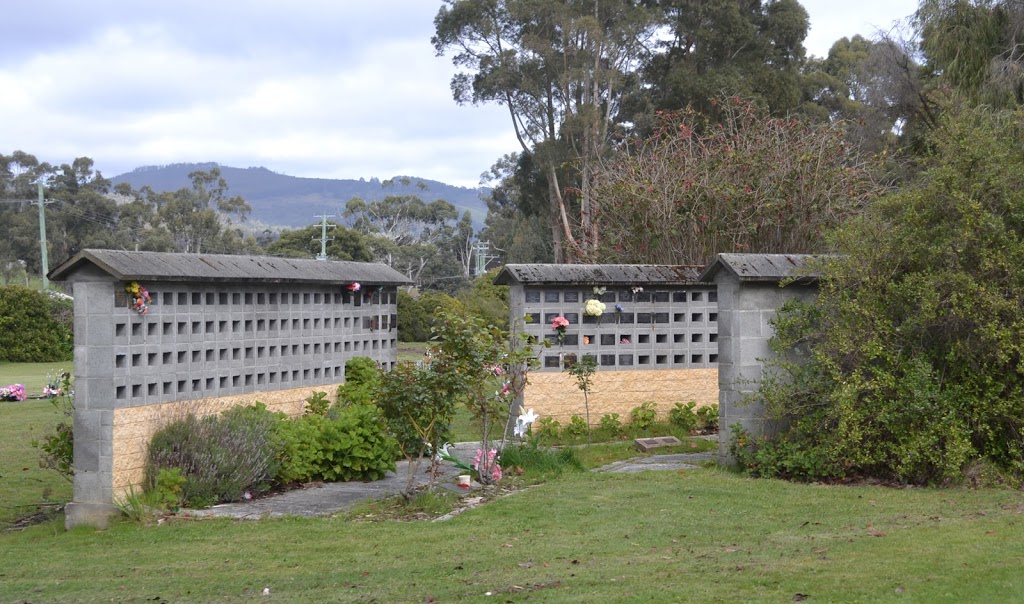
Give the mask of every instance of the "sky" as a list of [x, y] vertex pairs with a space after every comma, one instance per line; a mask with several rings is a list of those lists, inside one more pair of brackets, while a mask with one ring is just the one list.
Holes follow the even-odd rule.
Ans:
[[[211, 161], [234, 167], [262, 166], [287, 175], [326, 178], [386, 178], [404, 174], [466, 187], [478, 186], [480, 176], [502, 155], [520, 150], [506, 109], [499, 106], [459, 106], [452, 98], [449, 85], [454, 70], [449, 57], [437, 57], [429, 41], [440, 0], [279, 0], [146, 2], [117, 0], [9, 2], [0, 15], [0, 154], [21, 150], [53, 164], [69, 163], [80, 155], [94, 159], [96, 168], [109, 178], [144, 165]], [[859, 33], [869, 38], [916, 10], [917, 0], [800, 0], [810, 15], [811, 28], [805, 43], [810, 55], [825, 56], [834, 40]]]

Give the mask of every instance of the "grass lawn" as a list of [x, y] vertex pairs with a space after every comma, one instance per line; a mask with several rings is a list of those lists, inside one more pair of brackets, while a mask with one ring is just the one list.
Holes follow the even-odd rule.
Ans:
[[54, 502], [62, 503], [69, 501], [72, 495], [72, 484], [53, 471], [39, 468], [40, 451], [31, 446], [31, 441], [50, 433], [62, 416], [56, 407], [48, 400], [29, 400], [21, 402], [0, 402], [0, 531], [16, 520], [53, 507]]
[[[250, 602], [422, 602], [426, 601], [547, 602], [754, 602], [825, 601], [1018, 602], [1024, 589], [1024, 492], [1006, 489], [900, 489], [871, 486], [806, 485], [744, 478], [713, 467], [690, 471], [631, 474], [571, 473], [488, 503], [443, 522], [369, 522], [345, 514], [334, 518], [248, 521], [203, 521], [175, 519], [151, 527], [121, 521], [102, 533], [85, 527], [65, 533], [62, 516], [22, 530], [0, 532], [0, 602]], [[0, 404], [0, 529], [47, 500], [62, 502], [71, 499], [70, 483], [37, 466], [38, 453], [28, 443], [58, 420], [58, 412], [47, 400]], [[589, 468], [630, 454], [626, 441], [592, 446], [579, 452]], [[695, 440], [671, 451], [701, 450], [714, 444]]]
[[397, 358], [398, 362], [406, 362], [404, 361], [414, 362], [423, 360], [425, 355], [431, 344], [427, 342], [398, 342]]
[[356, 522], [342, 518], [247, 521], [172, 521], [156, 527], [122, 523], [103, 533], [83, 528], [64, 533], [58, 522], [0, 536], [0, 601], [71, 602], [128, 601], [251, 602], [266, 586], [275, 601], [306, 602], [542, 601], [559, 602], [793, 601], [798, 593], [814, 601], [996, 602], [1017, 600], [1024, 591], [1024, 501], [1020, 492], [1008, 490], [945, 490], [805, 485], [742, 478], [713, 468], [686, 472], [653, 472], [635, 475], [573, 474], [490, 503], [444, 522]]

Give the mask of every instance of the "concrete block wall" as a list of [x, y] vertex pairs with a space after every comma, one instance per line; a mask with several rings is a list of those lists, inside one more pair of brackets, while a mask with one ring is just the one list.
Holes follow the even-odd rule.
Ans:
[[[128, 310], [128, 297], [122, 290], [110, 292], [107, 304], [113, 332], [94, 334], [112, 343], [114, 399], [121, 406], [234, 395], [343, 381], [345, 361], [356, 356], [369, 356], [388, 369], [397, 361], [396, 289], [365, 295], [344, 293], [326, 286], [230, 285], [145, 284], [153, 299], [146, 316]], [[92, 361], [107, 365], [107, 359]]]
[[[541, 371], [557, 372], [584, 355], [594, 355], [600, 369], [617, 371], [716, 367], [718, 359], [718, 313], [717, 292], [714, 286], [702, 285], [646, 287], [644, 292], [634, 293], [626, 286], [608, 287], [602, 295], [595, 294], [592, 287], [547, 285], [512, 285], [510, 293], [511, 315], [524, 335], [536, 341], [547, 341], [551, 347], [535, 346]], [[605, 314], [599, 318], [586, 316], [584, 308], [588, 299], [599, 299], [606, 304]], [[570, 322], [562, 341], [550, 326], [556, 316], [564, 316]], [[616, 304], [623, 306], [623, 313], [615, 312]]]
[[756, 392], [765, 374], [764, 361], [775, 356], [768, 343], [774, 331], [771, 322], [783, 304], [792, 299], [811, 299], [818, 293], [816, 284], [792, 283], [782, 287], [778, 281], [742, 281], [736, 276], [722, 271], [716, 277], [719, 306], [719, 414], [720, 418], [719, 458], [724, 463], [732, 462], [727, 450], [732, 436], [731, 426], [738, 424], [753, 434], [772, 436], [778, 429], [761, 405], [749, 403], [748, 397]]
[[[74, 496], [66, 511], [67, 525], [89, 524], [103, 527], [114, 510], [114, 500], [138, 474], [136, 446], [127, 448], [115, 441], [115, 425], [124, 425], [125, 409], [155, 407], [162, 412], [147, 417], [166, 418], [170, 403], [194, 404], [198, 401], [236, 401], [254, 394], [273, 399], [275, 392], [301, 392], [305, 396], [289, 398], [288, 406], [306, 397], [311, 386], [333, 393], [333, 385], [343, 382], [345, 361], [358, 355], [372, 358], [385, 368], [392, 368], [397, 360], [397, 291], [395, 286], [352, 294], [336, 286], [317, 284], [143, 282], [153, 300], [146, 315], [130, 310], [124, 283], [91, 265], [78, 270], [71, 281], [75, 300], [75, 389]], [[117, 452], [134, 451], [132, 459], [118, 459]], [[154, 424], [142, 431], [150, 433], [159, 425]], [[138, 421], [134, 423], [133, 434], [139, 432]]]

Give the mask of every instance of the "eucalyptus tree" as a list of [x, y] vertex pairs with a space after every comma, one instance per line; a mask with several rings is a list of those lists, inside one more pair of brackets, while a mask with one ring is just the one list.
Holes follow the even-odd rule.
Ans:
[[609, 132], [630, 76], [649, 52], [662, 13], [634, 0], [446, 0], [436, 16], [433, 44], [439, 56], [452, 51], [452, 61], [460, 70], [451, 81], [454, 98], [459, 103], [497, 103], [507, 108], [517, 138], [524, 153], [532, 154], [546, 179], [553, 252], [556, 262], [590, 257], [599, 243], [592, 186], [592, 169], [608, 146]]
[[947, 83], [974, 103], [982, 103], [997, 107], [1007, 107], [1024, 104], [1024, 3], [1019, 0], [922, 0], [915, 16], [921, 48], [927, 60], [926, 65], [934, 77]]

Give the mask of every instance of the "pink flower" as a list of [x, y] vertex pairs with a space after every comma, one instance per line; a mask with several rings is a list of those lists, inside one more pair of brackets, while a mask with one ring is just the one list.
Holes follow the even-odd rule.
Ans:
[[569, 321], [565, 317], [561, 316], [556, 316], [552, 321], [551, 325], [553, 330], [565, 329], [569, 325]]
[[350, 283], [345, 286], [348, 291], [352, 292], [356, 292], [360, 290], [361, 289], [361, 285], [357, 282], [352, 282], [354, 283]]

